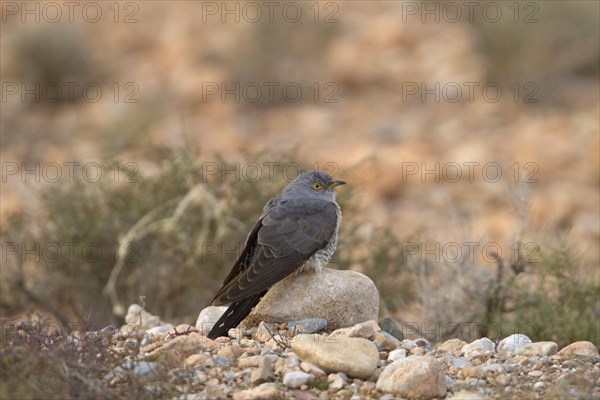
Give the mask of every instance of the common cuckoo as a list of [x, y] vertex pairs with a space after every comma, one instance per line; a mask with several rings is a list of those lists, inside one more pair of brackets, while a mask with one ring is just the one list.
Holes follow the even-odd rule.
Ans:
[[322, 267], [329, 261], [336, 248], [339, 227], [341, 219], [341, 210], [336, 201], [336, 187], [347, 182], [332, 179], [329, 175], [321, 171], [310, 171], [300, 175], [286, 187], [281, 195], [268, 201], [258, 221], [248, 235], [244, 248], [211, 304], [216, 305], [231, 304], [214, 326], [207, 336], [212, 339], [227, 335], [229, 329], [234, 328], [244, 319], [273, 285], [295, 272], [321, 271]]

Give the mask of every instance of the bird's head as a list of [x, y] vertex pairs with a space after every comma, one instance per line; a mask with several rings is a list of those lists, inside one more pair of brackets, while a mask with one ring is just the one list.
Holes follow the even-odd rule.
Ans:
[[283, 194], [297, 196], [299, 195], [326, 199], [331, 201], [335, 201], [336, 192], [335, 187], [346, 184], [346, 181], [335, 180], [325, 172], [318, 170], [303, 173], [294, 179], [284, 190]]

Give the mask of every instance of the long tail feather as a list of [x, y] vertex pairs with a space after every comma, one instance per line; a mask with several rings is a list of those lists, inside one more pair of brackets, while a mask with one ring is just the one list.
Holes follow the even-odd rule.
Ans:
[[213, 339], [222, 336], [227, 336], [229, 329], [237, 327], [242, 320], [249, 314], [254, 306], [259, 302], [266, 292], [266, 291], [232, 303], [221, 317], [215, 324], [207, 336], [208, 338]]

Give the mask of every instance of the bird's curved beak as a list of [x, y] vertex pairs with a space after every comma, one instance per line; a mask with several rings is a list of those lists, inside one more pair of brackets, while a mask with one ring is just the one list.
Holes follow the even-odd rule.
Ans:
[[328, 189], [332, 189], [338, 186], [347, 184], [347, 182], [339, 180], [338, 181], [334, 181], [333, 183], [329, 185]]

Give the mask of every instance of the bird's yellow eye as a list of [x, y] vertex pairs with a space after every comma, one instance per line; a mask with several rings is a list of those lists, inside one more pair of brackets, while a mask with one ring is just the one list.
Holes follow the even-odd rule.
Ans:
[[313, 189], [317, 190], [321, 190], [323, 187], [323, 185], [317, 182], [316, 182], [312, 185]]

